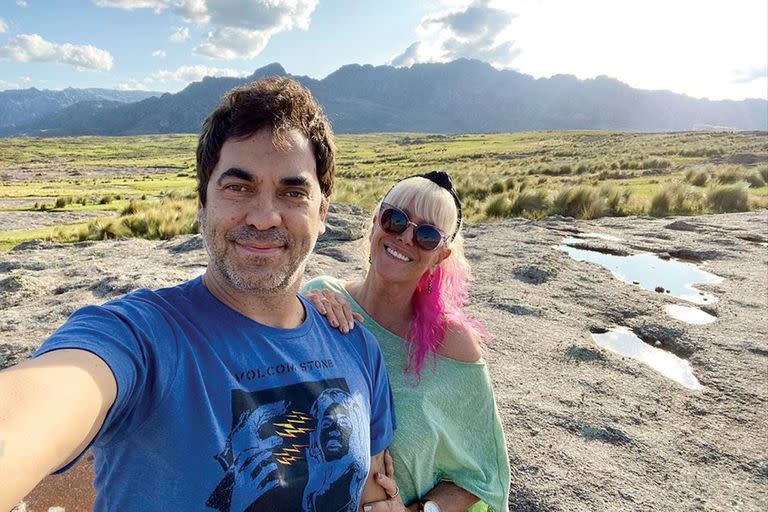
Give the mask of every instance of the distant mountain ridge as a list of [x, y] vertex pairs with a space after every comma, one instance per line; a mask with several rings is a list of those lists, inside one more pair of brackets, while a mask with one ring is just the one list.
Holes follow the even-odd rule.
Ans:
[[95, 88], [78, 89], [70, 88], [58, 91], [31, 88], [25, 89], [0, 91], [0, 128], [27, 126], [36, 121], [55, 114], [66, 108], [81, 102], [113, 102], [120, 104], [136, 102], [162, 93], [146, 91], [125, 91]]
[[[745, 130], [768, 130], [768, 101], [761, 99], [737, 101], [710, 101], [664, 91], [636, 90], [617, 80], [605, 77], [582, 80], [567, 74], [538, 79], [510, 70], [498, 70], [481, 61], [461, 59], [450, 63], [415, 65], [409, 68], [348, 64], [321, 80], [300, 76], [293, 77], [311, 90], [326, 111], [337, 133], [394, 132], [474, 133], [550, 130], [686, 131], [705, 126]], [[103, 101], [73, 104], [59, 112], [23, 126], [0, 128], [0, 135], [127, 135], [151, 133], [196, 133], [223, 93], [235, 86], [268, 76], [291, 76], [277, 63], [260, 68], [248, 78], [207, 78], [191, 84], [181, 91], [126, 104]]]

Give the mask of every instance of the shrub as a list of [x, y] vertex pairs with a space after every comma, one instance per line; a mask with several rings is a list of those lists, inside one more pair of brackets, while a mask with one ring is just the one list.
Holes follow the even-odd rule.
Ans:
[[607, 210], [606, 214], [614, 216], [619, 215], [624, 215], [625, 213], [626, 206], [631, 196], [631, 191], [627, 189], [623, 189], [613, 185], [604, 184], [600, 186], [599, 191], [600, 195], [604, 198], [605, 206]]
[[456, 190], [459, 197], [462, 201], [466, 198], [473, 198], [481, 200], [485, 199], [490, 193], [489, 189], [482, 187], [476, 187], [467, 186], [463, 187], [460, 187]]
[[661, 217], [669, 215], [672, 210], [672, 204], [674, 200], [672, 197], [672, 191], [666, 186], [656, 192], [653, 196], [651, 200], [649, 212], [652, 216]]
[[111, 203], [114, 199], [111, 195], [107, 195], [101, 197], [98, 202], [99, 204], [103, 205]]
[[768, 183], [768, 165], [765, 165], [757, 167], [756, 172], [760, 175], [764, 182]]
[[735, 184], [723, 185], [712, 187], [707, 194], [707, 203], [710, 209], [716, 213], [737, 212], [749, 211], [748, 183], [737, 183]]
[[742, 167], [735, 166], [731, 166], [726, 168], [718, 173], [717, 177], [717, 181], [722, 184], [727, 184], [738, 183], [746, 180], [747, 173], [745, 171]]
[[165, 200], [154, 203], [139, 203], [135, 201], [131, 201], [121, 217], [114, 219], [98, 219], [89, 223], [74, 234], [60, 232], [56, 238], [62, 241], [69, 241], [73, 238], [80, 241], [87, 240], [98, 240], [128, 237], [135, 237], [151, 239], [167, 239], [180, 234], [196, 233], [198, 229], [196, 221], [196, 202], [189, 200], [184, 201]]
[[491, 186], [490, 191], [495, 194], [498, 193], [504, 192], [506, 190], [504, 182], [494, 182]]
[[120, 215], [123, 216], [134, 214], [138, 212], [141, 208], [141, 203], [135, 200], [130, 200], [128, 205], [123, 209]]
[[512, 200], [509, 210], [511, 215], [527, 214], [536, 216], [537, 213], [542, 213], [548, 210], [551, 206], [548, 194], [545, 190], [527, 190], [519, 192]]
[[490, 217], [501, 218], [510, 216], [511, 211], [512, 202], [507, 193], [501, 193], [490, 197], [486, 203], [484, 210], [486, 217]]
[[668, 160], [664, 159], [660, 159], [652, 159], [644, 160], [640, 163], [639, 167], [643, 169], [665, 169], [671, 167], [672, 163]]
[[558, 193], [553, 202], [553, 209], [555, 213], [565, 216], [585, 218], [595, 218], [605, 211], [604, 204], [604, 200], [601, 196], [598, 188], [585, 185], [573, 186], [564, 189]]
[[705, 170], [701, 169], [691, 169], [686, 173], [685, 180], [693, 186], [701, 187], [705, 185], [709, 179], [709, 174]]
[[661, 217], [676, 214], [691, 214], [700, 211], [701, 207], [701, 201], [698, 193], [694, 193], [687, 184], [679, 182], [671, 182], [666, 184], [654, 194], [651, 200], [649, 211], [650, 215]]
[[63, 208], [67, 205], [72, 203], [74, 199], [70, 196], [59, 196], [56, 200], [54, 206], [54, 208]]
[[766, 185], [766, 181], [758, 171], [754, 171], [745, 175], [745, 180], [751, 187], [758, 188]]

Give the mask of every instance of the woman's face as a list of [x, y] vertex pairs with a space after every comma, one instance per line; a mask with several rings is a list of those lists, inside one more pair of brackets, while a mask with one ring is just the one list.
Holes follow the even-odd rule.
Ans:
[[[450, 254], [450, 249], [446, 248], [444, 243], [432, 252], [422, 249], [414, 243], [413, 239], [415, 227], [410, 224], [403, 233], [395, 234], [388, 233], [380, 226], [379, 213], [375, 218], [371, 239], [371, 271], [376, 273], [378, 277], [394, 282], [404, 282], [416, 284], [425, 272], [431, 271], [446, 257]], [[408, 216], [411, 222], [418, 225], [426, 223], [435, 225], [445, 232], [444, 228], [440, 226], [432, 219], [427, 219], [416, 216], [407, 205], [394, 205], [404, 211]]]

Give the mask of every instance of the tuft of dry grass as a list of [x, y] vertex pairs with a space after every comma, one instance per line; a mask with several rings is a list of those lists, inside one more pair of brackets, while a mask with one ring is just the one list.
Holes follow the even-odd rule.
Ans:
[[73, 231], [61, 229], [54, 232], [53, 239], [57, 241], [69, 242], [73, 241], [98, 240], [131, 237], [151, 239], [168, 239], [181, 234], [198, 233], [198, 226], [196, 220], [196, 203], [192, 200], [164, 199], [160, 201], [146, 202], [131, 201], [123, 211], [121, 216], [116, 219], [97, 219]]
[[707, 194], [707, 205], [713, 212], [720, 213], [750, 211], [748, 190], [749, 186], [746, 182], [740, 183], [716, 186], [712, 187]]
[[691, 169], [687, 171], [685, 176], [685, 180], [692, 185], [697, 187], [701, 187], [705, 186], [709, 179], [709, 174], [706, 170], [702, 169]]
[[702, 209], [702, 198], [700, 194], [685, 183], [679, 182], [670, 182], [661, 187], [652, 197], [649, 208], [649, 214], [653, 216], [660, 217], [671, 215], [690, 214], [699, 213]]

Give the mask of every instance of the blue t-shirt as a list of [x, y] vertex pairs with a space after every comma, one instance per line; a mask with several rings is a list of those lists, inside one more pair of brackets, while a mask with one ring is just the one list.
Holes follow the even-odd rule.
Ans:
[[62, 348], [79, 348], [96, 354], [110, 366], [117, 383], [117, 397], [92, 445], [96, 475], [96, 511], [218, 510], [227, 512], [356, 510], [370, 466], [370, 456], [385, 450], [392, 438], [395, 422], [388, 376], [375, 338], [359, 325], [346, 335], [330, 327], [325, 319], [302, 297], [307, 319], [296, 329], [278, 329], [259, 324], [229, 308], [212, 295], [199, 278], [176, 287], [152, 291], [143, 289], [101, 306], [89, 306], [79, 310], [39, 348], [35, 356]]

